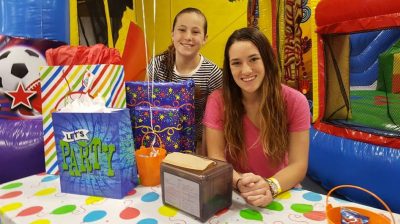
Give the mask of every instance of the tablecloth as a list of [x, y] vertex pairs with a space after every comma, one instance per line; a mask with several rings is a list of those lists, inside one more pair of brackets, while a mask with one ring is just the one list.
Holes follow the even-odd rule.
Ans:
[[[39, 174], [0, 185], [0, 224], [77, 224], [81, 223], [106, 224], [123, 224], [127, 223], [148, 224], [183, 224], [202, 223], [189, 215], [162, 203], [161, 186], [151, 187], [139, 186], [132, 190], [129, 195], [120, 200], [100, 197], [60, 193], [60, 183], [58, 175]], [[293, 224], [327, 223], [325, 212], [325, 195], [320, 194], [297, 188], [281, 194], [266, 208], [260, 208], [247, 205], [239, 194], [233, 193], [233, 205], [228, 209], [222, 210], [206, 222], [210, 224], [235, 223], [252, 223]], [[343, 205], [360, 207], [364, 206], [331, 197], [330, 202], [334, 207]], [[382, 210], [373, 209], [378, 213], [384, 214], [389, 217], [388, 213]], [[400, 223], [400, 216], [395, 214], [396, 223]]]

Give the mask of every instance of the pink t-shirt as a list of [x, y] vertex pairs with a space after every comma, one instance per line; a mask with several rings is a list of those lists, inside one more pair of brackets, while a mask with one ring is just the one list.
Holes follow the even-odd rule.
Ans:
[[[272, 176], [287, 165], [287, 159], [277, 167], [272, 167], [268, 158], [264, 154], [259, 139], [260, 135], [260, 131], [251, 121], [247, 116], [243, 116], [243, 127], [245, 140], [245, 144], [247, 152], [247, 160], [248, 167], [242, 168], [233, 164], [234, 168], [239, 172], [251, 172], [264, 177], [268, 177]], [[292, 132], [308, 130], [310, 127], [310, 109], [306, 97], [298, 91], [291, 88], [285, 85], [282, 85], [282, 92], [287, 105], [288, 131]], [[220, 89], [213, 92], [208, 98], [205, 112], [203, 122], [206, 127], [224, 131], [223, 130], [224, 126], [224, 113], [223, 115], [224, 108], [222, 90]], [[228, 154], [226, 160], [231, 161]]]

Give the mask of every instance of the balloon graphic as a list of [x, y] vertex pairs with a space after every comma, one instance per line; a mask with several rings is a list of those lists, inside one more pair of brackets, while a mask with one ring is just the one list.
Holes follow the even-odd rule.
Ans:
[[88, 205], [89, 205], [97, 203], [105, 199], [103, 197], [91, 196], [87, 198], [85, 202], [87, 206]]
[[128, 207], [124, 209], [120, 214], [120, 218], [124, 219], [126, 220], [135, 218], [140, 215], [140, 211], [138, 209], [130, 207]]
[[251, 209], [245, 209], [240, 211], [240, 216], [245, 219], [250, 220], [254, 220], [263, 221], [263, 217], [259, 211]]
[[76, 209], [76, 205], [65, 205], [60, 207], [59, 207], [52, 211], [51, 214], [60, 215], [66, 214], [72, 212]]
[[304, 217], [305, 217], [312, 220], [317, 221], [322, 221], [326, 219], [326, 213], [323, 211], [310, 211], [312, 212], [304, 213]]
[[291, 193], [289, 192], [291, 191], [288, 191], [284, 192], [278, 195], [276, 198], [281, 199], [288, 199], [292, 197]]
[[301, 213], [305, 213], [313, 211], [313, 206], [309, 204], [292, 204], [290, 208], [296, 212]]
[[103, 218], [107, 215], [107, 212], [103, 210], [96, 210], [94, 211], [93, 211], [89, 213], [84, 217], [83, 222], [92, 222], [97, 221]]
[[303, 193], [303, 198], [309, 201], [321, 201], [322, 199], [322, 195], [321, 195], [317, 193], [312, 192], [308, 192], [304, 194]]
[[157, 200], [158, 198], [159, 200], [159, 194], [155, 192], [149, 192], [142, 196], [141, 200], [144, 202], [152, 202]]
[[56, 192], [56, 188], [55, 188], [51, 187], [53, 188], [48, 188], [38, 191], [33, 195], [35, 196], [44, 196], [49, 195]]
[[148, 218], [147, 219], [143, 219], [138, 222], [137, 224], [158, 224], [158, 221], [156, 219]]
[[6, 193], [2, 195], [0, 195], [0, 199], [7, 199], [11, 198], [16, 197], [22, 194], [22, 192], [20, 191], [14, 191], [12, 192]]
[[49, 220], [45, 219], [38, 219], [40, 220], [36, 220], [30, 223], [31, 224], [51, 224], [51, 222]]
[[60, 177], [57, 175], [50, 175], [45, 177], [40, 181], [43, 182], [49, 182], [53, 180], [57, 179]]
[[178, 210], [175, 208], [168, 206], [161, 206], [158, 210], [159, 213], [164, 216], [171, 217], [175, 216], [176, 215]]
[[269, 205], [266, 206], [267, 209], [275, 211], [283, 211], [284, 209], [283, 205], [280, 203], [276, 201], [272, 201]]
[[43, 207], [41, 206], [32, 206], [34, 207], [30, 207], [23, 210], [17, 214], [17, 218], [19, 216], [27, 216], [32, 215], [38, 213], [43, 210]]
[[0, 188], [6, 190], [10, 189], [17, 188], [23, 185], [23, 184], [19, 182], [16, 182], [12, 183], [5, 185], [2, 187]]
[[137, 192], [135, 191], [137, 190], [133, 189], [129, 192], [128, 192], [127, 196], [128, 194], [128, 196], [133, 195]]
[[219, 216], [220, 216], [228, 212], [229, 210], [230, 209], [226, 208], [224, 209], [223, 209], [219, 211], [214, 215]]
[[14, 210], [19, 209], [21, 207], [22, 207], [23, 204], [18, 202], [14, 203], [13, 203], [5, 205], [1, 207], [0, 206], [0, 211], [3, 213]]

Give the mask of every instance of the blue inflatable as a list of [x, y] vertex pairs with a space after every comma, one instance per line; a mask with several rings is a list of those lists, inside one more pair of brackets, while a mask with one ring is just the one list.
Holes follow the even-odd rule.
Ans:
[[[310, 134], [311, 138], [308, 174], [312, 179], [319, 181], [324, 188], [330, 189], [338, 185], [349, 184], [359, 186], [369, 190], [380, 196], [391, 208], [393, 211], [400, 212], [400, 197], [393, 194], [400, 189], [400, 183], [397, 179], [400, 175], [400, 150], [361, 142], [336, 136], [319, 131], [311, 127]], [[342, 189], [337, 192], [349, 200], [368, 205], [384, 209], [376, 199], [362, 191], [351, 189]]]
[[61, 41], [69, 44], [69, 0], [0, 0], [0, 34], [11, 36], [15, 36], [33, 38], [40, 38]]

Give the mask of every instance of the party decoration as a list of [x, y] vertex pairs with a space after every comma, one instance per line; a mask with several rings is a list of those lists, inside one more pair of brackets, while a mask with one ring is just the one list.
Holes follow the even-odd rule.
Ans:
[[51, 214], [58, 215], [64, 215], [68, 213], [70, 213], [76, 210], [76, 205], [65, 205], [60, 207], [59, 207], [55, 209], [51, 212]]
[[130, 207], [127, 207], [127, 208], [122, 211], [121, 210], [120, 217], [121, 218], [125, 220], [132, 219], [133, 219], [140, 215], [140, 211], [138, 209]]
[[177, 209], [170, 206], [164, 205], [165, 206], [161, 206], [158, 210], [159, 213], [164, 216], [171, 217], [175, 216], [176, 215], [178, 211]]
[[1, 189], [5, 189], [5, 190], [17, 188], [22, 186], [23, 184], [20, 182], [12, 182], [14, 183], [10, 183], [5, 185], [1, 187]]
[[158, 200], [160, 196], [158, 193], [154, 192], [149, 192], [151, 193], [148, 193], [142, 196], [141, 200], [144, 202], [150, 202]]
[[87, 205], [98, 203], [104, 200], [104, 199], [103, 197], [91, 196], [87, 198], [85, 202], [86, 206]]
[[12, 191], [14, 192], [5, 193], [7, 194], [0, 195], [0, 199], [6, 199], [10, 198], [17, 197], [23, 193], [20, 191]]
[[274, 201], [273, 201], [268, 205], [266, 207], [267, 209], [277, 211], [281, 211], [285, 208], [283, 206], [280, 202]]
[[83, 220], [83, 222], [94, 222], [99, 220], [103, 218], [107, 215], [107, 212], [102, 210], [94, 210], [96, 211], [92, 211], [85, 216]]
[[245, 209], [240, 211], [240, 216], [244, 218], [245, 219], [250, 220], [263, 221], [263, 217], [260, 213], [259, 211], [251, 209]]
[[33, 215], [37, 213], [38, 213], [43, 210], [43, 207], [41, 206], [33, 206], [28, 208], [27, 208], [18, 213], [17, 216], [26, 216]]
[[305, 213], [309, 212], [313, 210], [313, 206], [309, 204], [298, 204], [296, 203], [291, 205], [291, 209], [299, 213]]
[[35, 193], [34, 196], [46, 196], [52, 194], [56, 192], [56, 188], [52, 187], [44, 189], [43, 189]]

